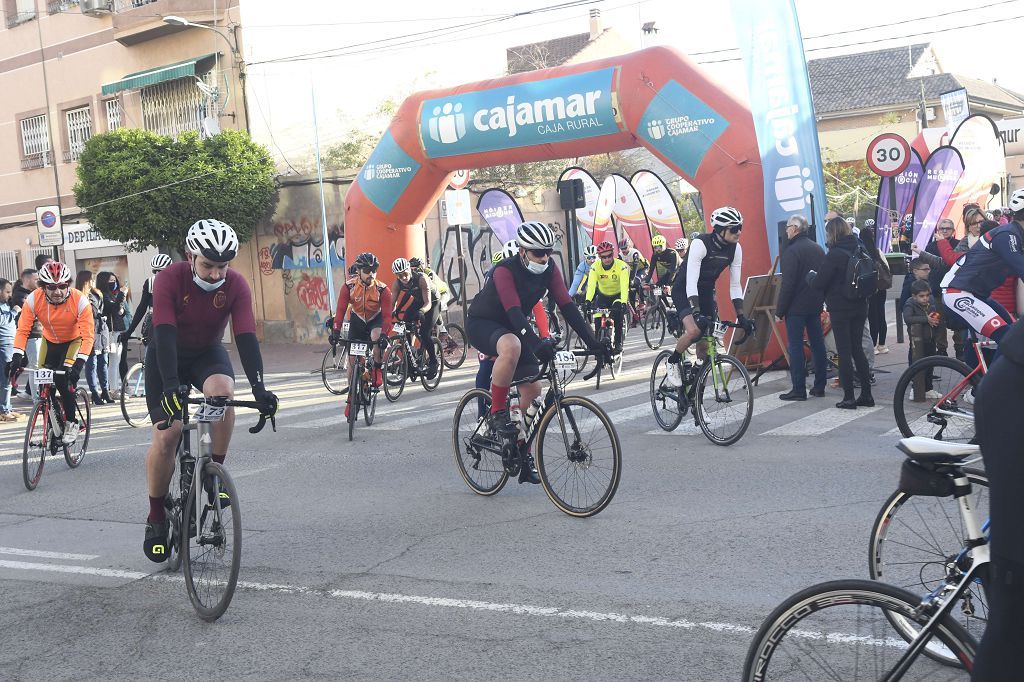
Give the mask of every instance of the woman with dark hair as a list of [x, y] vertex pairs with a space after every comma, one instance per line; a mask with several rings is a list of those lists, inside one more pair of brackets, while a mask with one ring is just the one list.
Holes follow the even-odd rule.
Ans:
[[[859, 406], [872, 407], [874, 402], [871, 392], [870, 372], [862, 344], [868, 307], [866, 299], [847, 297], [845, 278], [849, 261], [856, 253], [861, 244], [847, 223], [842, 217], [833, 217], [825, 225], [826, 246], [829, 250], [819, 272], [809, 271], [807, 281], [810, 286], [823, 291], [826, 305], [829, 313], [839, 360], [839, 376], [845, 398], [835, 406], [842, 409], [855, 409]], [[855, 399], [853, 375], [855, 365], [862, 392]]]
[[119, 333], [126, 330], [124, 319], [126, 311], [126, 302], [127, 288], [122, 289], [116, 275], [108, 271], [102, 271], [96, 276], [97, 287], [103, 294], [103, 314], [106, 318], [112, 335], [108, 348], [108, 384], [112, 392], [116, 393], [120, 389], [119, 363], [121, 347], [117, 340]]
[[[95, 286], [92, 272], [88, 270], [82, 270], [77, 273], [75, 287], [86, 295], [93, 309], [95, 339], [93, 349], [85, 365], [85, 374], [93, 404], [100, 405], [114, 402], [108, 392], [107, 369], [108, 353], [107, 349], [111, 340], [110, 329], [106, 319], [102, 314], [103, 300], [102, 294]], [[97, 387], [103, 392], [98, 393]]]
[[[887, 325], [885, 314], [885, 303], [887, 295], [887, 290], [891, 287], [892, 279], [890, 274], [883, 282], [883, 269], [888, 273], [888, 266], [877, 245], [875, 227], [865, 227], [860, 230], [859, 237], [868, 253], [876, 263], [879, 270], [879, 290], [868, 299], [868, 322], [872, 346], [874, 354], [882, 354], [890, 352], [886, 345]], [[886, 282], [888, 286], [883, 286]]]

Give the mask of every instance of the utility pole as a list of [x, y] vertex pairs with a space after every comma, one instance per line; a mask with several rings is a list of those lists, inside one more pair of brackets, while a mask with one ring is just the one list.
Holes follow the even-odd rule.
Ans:
[[[54, 180], [58, 212], [63, 222], [63, 216], [60, 185], [57, 164], [53, 126], [51, 118], [51, 108], [48, 87], [48, 81], [46, 65], [46, 59], [41, 28], [41, 17], [37, 14], [36, 21], [40, 53], [40, 62], [42, 69], [46, 110], [47, 133], [49, 138], [49, 151]], [[52, 247], [54, 260], [59, 260], [59, 246]]]

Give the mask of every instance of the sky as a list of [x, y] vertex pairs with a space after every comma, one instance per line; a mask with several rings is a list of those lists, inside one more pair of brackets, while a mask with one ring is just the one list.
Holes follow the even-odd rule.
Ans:
[[[329, 3], [322, 0], [244, 0], [242, 7], [253, 135], [270, 144], [276, 156], [297, 160], [309, 155], [314, 141], [312, 96], [315, 91], [319, 135], [322, 147], [342, 140], [353, 125], [384, 126], [387, 119], [372, 114], [383, 100], [430, 88], [444, 87], [503, 75], [507, 47], [589, 31], [589, 9], [600, 8], [603, 27], [612, 27], [637, 46], [668, 45], [688, 54], [729, 91], [746, 100], [746, 85], [731, 17], [733, 1], [697, 2], [682, 0], [615, 1], [568, 3], [562, 0], [505, 0], [501, 3], [395, 0], [373, 3]], [[996, 82], [1018, 92], [1024, 92], [1024, 71], [1008, 51], [1024, 26], [1024, 0], [903, 0], [863, 0], [841, 3], [830, 0], [795, 0], [808, 59], [928, 42], [933, 45], [944, 71]], [[640, 25], [654, 20], [658, 34], [644, 37]], [[575, 5], [553, 11], [533, 12], [564, 4]], [[275, 61], [307, 54], [301, 61]]]

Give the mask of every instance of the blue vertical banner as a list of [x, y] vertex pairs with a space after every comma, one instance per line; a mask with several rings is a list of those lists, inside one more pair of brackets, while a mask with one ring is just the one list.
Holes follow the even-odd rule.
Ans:
[[[762, 162], [766, 225], [769, 249], [774, 260], [784, 239], [784, 226], [792, 215], [801, 214], [816, 225], [816, 241], [824, 245], [824, 214], [826, 210], [825, 186], [813, 107], [801, 34], [793, 0], [731, 0], [739, 47], [746, 66], [751, 109]], [[810, 197], [813, 193], [814, 215], [812, 221]]]

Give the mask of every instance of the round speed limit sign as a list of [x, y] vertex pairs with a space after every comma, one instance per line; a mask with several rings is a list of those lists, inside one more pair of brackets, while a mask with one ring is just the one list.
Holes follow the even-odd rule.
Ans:
[[880, 176], [887, 177], [898, 175], [906, 169], [911, 159], [911, 148], [909, 144], [902, 136], [892, 133], [885, 133], [874, 138], [868, 146], [866, 159], [869, 167], [874, 173]]

